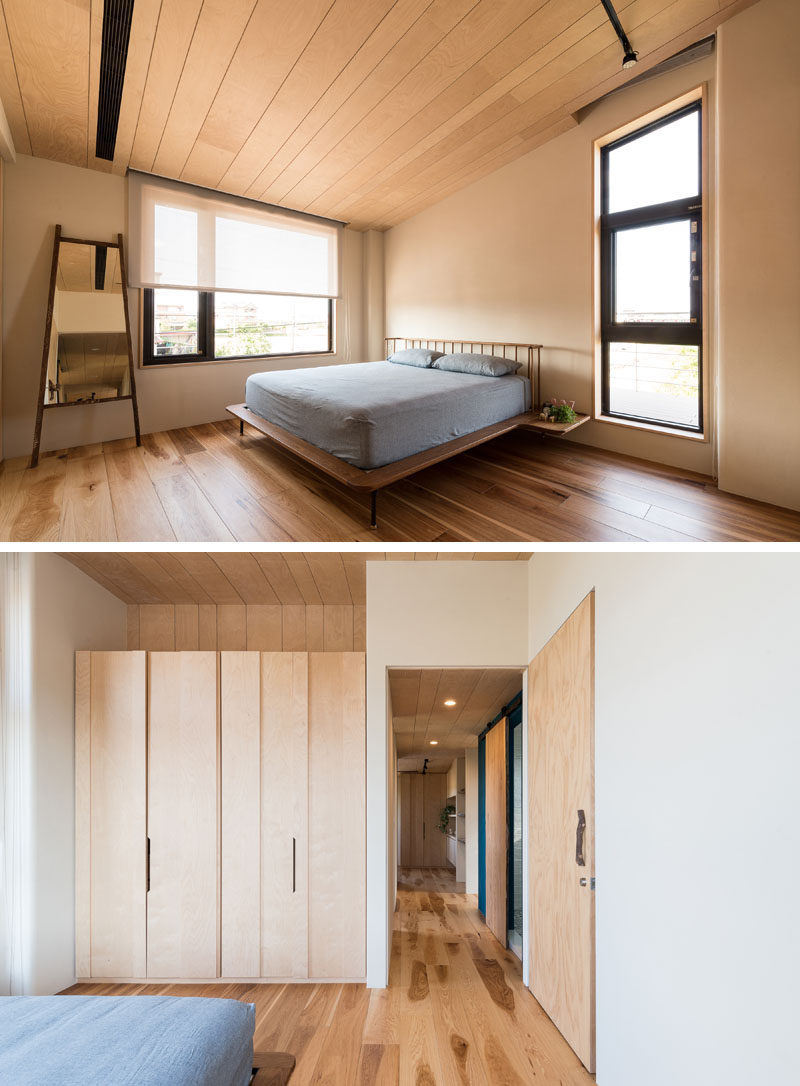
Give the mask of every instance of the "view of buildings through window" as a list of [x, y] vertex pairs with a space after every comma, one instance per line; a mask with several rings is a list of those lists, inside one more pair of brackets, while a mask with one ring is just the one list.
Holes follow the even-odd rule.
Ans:
[[[208, 296], [208, 304], [212, 307], [213, 349], [208, 351], [209, 357], [219, 358], [300, 353], [323, 352], [329, 349], [329, 301], [324, 298], [289, 297], [271, 295], [219, 292]], [[156, 289], [153, 293], [153, 359], [203, 354], [203, 336], [201, 326], [204, 309], [201, 305], [199, 292], [188, 290]]]

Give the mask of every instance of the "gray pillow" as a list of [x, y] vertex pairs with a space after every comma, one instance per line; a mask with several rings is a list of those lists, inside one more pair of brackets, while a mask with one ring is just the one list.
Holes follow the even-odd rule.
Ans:
[[434, 368], [485, 376], [498, 377], [513, 373], [521, 368], [522, 363], [499, 356], [471, 353], [454, 353], [440, 356], [434, 363]]
[[430, 367], [435, 360], [441, 357], [441, 352], [420, 348], [412, 348], [395, 352], [389, 356], [388, 361], [393, 363], [424, 368]]

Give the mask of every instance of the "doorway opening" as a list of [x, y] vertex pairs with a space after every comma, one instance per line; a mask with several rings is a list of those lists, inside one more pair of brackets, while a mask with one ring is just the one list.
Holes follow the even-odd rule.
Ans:
[[[522, 735], [522, 668], [448, 668], [388, 669], [392, 724], [397, 755], [396, 802], [397, 890], [401, 892], [461, 895], [475, 900], [471, 904], [482, 921], [486, 919], [485, 774], [479, 763], [486, 734], [501, 718], [505, 721], [512, 705], [519, 739]], [[505, 842], [490, 875], [493, 886], [501, 863], [503, 884], [513, 877], [515, 848], [522, 854], [522, 824], [521, 787], [517, 794], [519, 809], [516, 823], [508, 790], [514, 774], [502, 769], [502, 826], [496, 826], [490, 815], [491, 839]], [[522, 902], [507, 924], [490, 925], [505, 949], [509, 944], [508, 933], [521, 933], [516, 957], [521, 957]], [[503, 911], [517, 904], [514, 892], [501, 894]], [[521, 870], [517, 880], [522, 887]]]

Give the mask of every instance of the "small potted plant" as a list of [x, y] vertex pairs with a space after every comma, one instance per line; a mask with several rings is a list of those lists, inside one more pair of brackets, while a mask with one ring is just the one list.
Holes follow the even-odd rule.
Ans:
[[575, 410], [575, 401], [567, 401], [563, 399], [554, 398], [546, 402], [543, 406], [543, 414], [547, 421], [564, 424], [571, 424], [575, 422], [577, 418]]
[[451, 815], [455, 813], [455, 806], [448, 804], [440, 810], [440, 821], [438, 827], [439, 831], [445, 835], [449, 834], [449, 820]]

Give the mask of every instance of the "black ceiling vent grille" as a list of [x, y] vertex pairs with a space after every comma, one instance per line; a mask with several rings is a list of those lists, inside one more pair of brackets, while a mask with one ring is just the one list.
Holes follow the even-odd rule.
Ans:
[[105, 0], [103, 17], [96, 143], [96, 157], [113, 162], [123, 88], [134, 4], [134, 0]]

